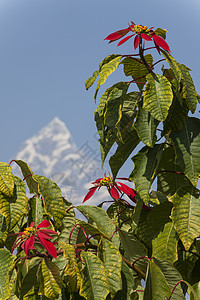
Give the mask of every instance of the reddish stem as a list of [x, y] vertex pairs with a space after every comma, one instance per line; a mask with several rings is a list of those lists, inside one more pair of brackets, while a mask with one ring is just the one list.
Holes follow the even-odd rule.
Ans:
[[84, 229], [81, 225], [77, 223], [78, 224], [75, 224], [71, 230], [69, 237], [69, 245], [70, 243], [72, 234], [74, 229], [78, 226], [80, 226], [80, 227], [82, 230], [86, 238], [88, 238], [88, 237]]
[[74, 206], [72, 206], [66, 210], [66, 213], [70, 211], [69, 210], [74, 208]]
[[142, 256], [144, 257], [141, 257], [136, 260], [131, 264], [134, 265], [140, 260], [145, 258], [146, 259], [150, 262], [152, 260], [148, 257], [146, 256]]
[[23, 181], [27, 179], [25, 178], [27, 178], [33, 175], [34, 174], [30, 174], [26, 176], [25, 176], [23, 180]]
[[174, 291], [178, 285], [179, 284], [182, 282], [183, 282], [185, 281], [182, 280], [178, 281], [178, 282], [174, 287], [172, 290], [170, 297], [167, 299], [170, 300]]
[[152, 65], [151, 64], [151, 69], [153, 67], [160, 62], [166, 60], [165, 58], [163, 59], [161, 59], [156, 62]]
[[111, 241], [113, 237], [116, 232], [120, 230], [120, 228], [117, 228], [113, 233], [110, 238]]

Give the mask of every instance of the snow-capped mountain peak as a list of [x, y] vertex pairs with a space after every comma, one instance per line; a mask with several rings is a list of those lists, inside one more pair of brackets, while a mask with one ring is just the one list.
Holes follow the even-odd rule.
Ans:
[[[64, 195], [69, 201], [73, 201], [79, 204], [83, 199], [84, 195], [87, 193], [87, 189], [91, 186], [89, 183], [99, 177], [102, 177], [104, 171], [102, 170], [100, 161], [92, 157], [90, 151], [92, 150], [87, 141], [82, 147], [78, 148], [74, 142], [72, 137], [64, 122], [63, 122], [56, 116], [50, 123], [33, 136], [25, 141], [15, 158], [27, 162], [32, 170], [35, 174], [42, 175], [50, 178], [56, 182], [62, 190]], [[105, 192], [99, 194], [100, 198], [105, 197]], [[18, 170], [15, 166], [13, 170]]]

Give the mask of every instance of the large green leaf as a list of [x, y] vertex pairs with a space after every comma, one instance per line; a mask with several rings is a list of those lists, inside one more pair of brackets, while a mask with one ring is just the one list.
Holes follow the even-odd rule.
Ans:
[[103, 262], [104, 263], [106, 276], [111, 294], [111, 298], [113, 298], [117, 292], [117, 291], [122, 289], [121, 269], [122, 263], [122, 257], [119, 251], [119, 250], [113, 243], [106, 239], [102, 239], [99, 246], [99, 251], [98, 253], [100, 258]]
[[66, 214], [63, 202], [63, 200], [60, 188], [58, 187], [56, 183], [49, 179], [43, 176], [37, 175], [33, 175], [33, 179], [39, 184], [39, 191], [43, 198], [44, 203], [44, 207], [46, 211], [46, 213], [53, 217], [57, 227], [60, 227], [63, 218]]
[[163, 232], [165, 224], [169, 222], [170, 220], [171, 211], [173, 204], [167, 201], [164, 201], [164, 202], [159, 205], [158, 205], [150, 210], [150, 211], [144, 208], [142, 208], [140, 215], [140, 217], [138, 223], [138, 230], [139, 238], [143, 240], [150, 248], [151, 246], [151, 241], [157, 237], [162, 230]]
[[174, 94], [174, 98], [171, 106], [169, 110], [168, 115], [166, 119], [163, 123], [164, 127], [164, 131], [165, 133], [169, 133], [171, 131], [176, 131], [180, 130], [183, 126], [186, 120], [188, 113], [189, 109], [187, 108], [186, 101], [184, 98], [179, 97], [178, 98], [176, 94]]
[[[27, 273], [24, 277], [21, 286], [21, 295], [23, 298], [26, 294], [27, 297], [31, 295], [29, 294], [34, 294], [34, 287], [36, 284], [37, 279], [37, 275], [38, 269], [42, 260], [42, 258], [40, 257], [35, 257], [30, 260], [26, 262], [28, 270], [27, 269]], [[26, 300], [26, 297], [25, 298]]]
[[10, 224], [10, 230], [12, 230], [18, 222], [19, 221], [21, 217], [26, 215], [28, 211], [28, 200], [26, 196], [26, 184], [19, 178], [15, 176], [14, 178], [15, 184], [14, 192], [13, 196], [10, 200], [10, 213], [11, 217]]
[[44, 210], [43, 203], [42, 199], [36, 196], [29, 199], [30, 210], [31, 214], [31, 221], [33, 221], [34, 222], [36, 226], [40, 224], [44, 219]]
[[126, 132], [123, 136], [123, 140], [122, 142], [118, 142], [118, 146], [116, 152], [111, 157], [109, 161], [109, 165], [110, 165], [113, 176], [114, 179], [116, 177], [119, 170], [123, 165], [128, 158], [139, 143], [141, 141], [140, 140], [135, 130], [132, 131], [130, 132], [131, 131]]
[[64, 251], [64, 256], [67, 260], [67, 264], [65, 270], [64, 268], [64, 273], [67, 277], [67, 281], [69, 282], [69, 288], [72, 293], [77, 292], [80, 286], [81, 277], [77, 262], [75, 250], [74, 246], [66, 243], [60, 242], [59, 241], [59, 245]]
[[152, 148], [150, 148], [146, 146], [139, 151], [132, 159], [134, 163], [134, 169], [131, 174], [130, 178], [135, 184], [135, 188], [144, 202], [147, 203], [149, 199], [149, 191], [151, 187], [151, 185], [155, 178], [162, 152], [163, 144], [157, 144]]
[[117, 246], [119, 246], [119, 234], [117, 231], [113, 236], [114, 230], [115, 232], [116, 228], [114, 224], [110, 218], [108, 216], [105, 210], [101, 208], [93, 206], [85, 205], [81, 205], [83, 206], [76, 206], [77, 209], [88, 219], [92, 219], [95, 224], [91, 224], [94, 225], [96, 225], [97, 229], [98, 229], [106, 236], [110, 238], [113, 234], [112, 240], [113, 243]]
[[62, 281], [58, 267], [48, 258], [44, 259], [43, 259], [41, 263], [40, 276], [40, 282], [39, 295], [43, 295], [47, 297], [49, 299], [53, 300], [57, 298], [58, 298], [59, 294], [61, 293]]
[[9, 279], [9, 273], [13, 266], [13, 261], [14, 263], [15, 256], [10, 253], [11, 252], [6, 249], [0, 249], [0, 267], [1, 265], [0, 272], [0, 296], [5, 300], [9, 299], [11, 290], [10, 292]]
[[190, 300], [196, 300], [200, 299], [200, 282], [198, 282], [192, 286], [194, 290], [195, 291], [198, 298], [195, 298], [195, 297], [192, 292], [191, 290], [190, 296]]
[[107, 63], [102, 66], [100, 72], [99, 79], [97, 84], [97, 88], [96, 89], [94, 98], [96, 99], [97, 94], [99, 89], [102, 84], [104, 84], [109, 75], [114, 72], [117, 68], [120, 62], [122, 56], [120, 55], [111, 60]]
[[196, 186], [199, 178], [200, 172], [200, 150], [199, 152], [200, 146], [200, 120], [196, 118], [188, 118], [185, 124], [181, 130], [177, 132], [172, 132], [169, 137], [171, 138], [174, 146], [177, 158], [176, 159], [177, 164], [180, 166], [185, 174], [195, 187]]
[[171, 291], [168, 283], [164, 275], [161, 270], [155, 263], [152, 258], [150, 262], [149, 261], [149, 266], [148, 275], [146, 281], [144, 293], [144, 300], [150, 300], [148, 299], [155, 300], [161, 300], [165, 299], [171, 295]]
[[178, 238], [172, 222], [170, 222], [165, 224], [164, 229], [164, 230], [159, 233], [159, 234], [152, 242], [153, 249], [152, 256], [157, 258], [158, 259], [164, 260], [172, 264], [177, 260], [177, 248]]
[[24, 217], [28, 211], [28, 201], [26, 195], [26, 186], [24, 182], [19, 178], [15, 176], [14, 179], [14, 189], [13, 196], [11, 197], [7, 197], [3, 194], [0, 194], [0, 213], [5, 217], [7, 230], [12, 230], [17, 223], [23, 215]]
[[[125, 252], [124, 255], [125, 258], [132, 263], [133, 263], [138, 259], [141, 257], [147, 256], [148, 254], [147, 248], [142, 244], [136, 236], [132, 233], [127, 232], [123, 230], [121, 230], [119, 231], [121, 244], [124, 251]], [[147, 263], [146, 259], [142, 259], [137, 262], [136, 265], [139, 268], [144, 272], [146, 272]]]
[[178, 62], [178, 66], [181, 72], [182, 77], [184, 85], [185, 90], [186, 102], [188, 107], [191, 111], [193, 113], [195, 112], [197, 103], [197, 93], [195, 89], [193, 81], [189, 73], [189, 71], [190, 69], [185, 66], [186, 65], [180, 64]]
[[132, 297], [130, 298], [131, 291], [133, 290], [134, 282], [135, 284], [132, 270], [128, 266], [123, 260], [122, 263], [122, 275], [121, 273], [122, 281], [122, 290], [118, 291], [114, 299], [117, 300], [132, 300]]
[[195, 89], [193, 81], [189, 73], [190, 69], [186, 67], [186, 66], [175, 61], [173, 57], [167, 52], [163, 50], [161, 50], [162, 53], [166, 60], [170, 65], [174, 73], [175, 78], [178, 85], [178, 87], [181, 80], [181, 78], [185, 91], [185, 96], [187, 105], [193, 114], [194, 113], [196, 108], [197, 102], [197, 93]]
[[189, 185], [190, 187], [191, 183], [190, 182], [184, 174], [183, 176], [183, 171], [180, 166], [178, 166], [175, 162], [175, 153], [173, 147], [168, 147], [163, 151], [158, 170], [157, 181], [157, 189], [161, 192], [168, 196], [172, 196], [177, 190], [183, 186]]
[[[146, 76], [149, 72], [146, 67], [143, 63], [141, 59], [139, 59], [131, 57], [127, 57], [123, 59], [121, 63], [122, 64], [124, 65], [124, 72], [126, 76], [132, 76], [134, 80], [135, 79], [137, 84], [139, 89], [142, 90], [146, 81], [146, 79], [145, 74]], [[148, 54], [144, 56], [148, 64], [151, 66], [153, 62], [153, 58], [151, 54]], [[138, 77], [138, 82], [142, 82], [144, 84], [138, 83], [137, 83], [137, 79]]]
[[[5, 196], [5, 194], [0, 193], [0, 213], [3, 217], [4, 216], [6, 223], [6, 229], [9, 230], [10, 224], [10, 197]], [[2, 217], [1, 216], [2, 226], [4, 223], [4, 221]]]
[[82, 260], [83, 259], [84, 263], [84, 267], [81, 273], [82, 273], [82, 278], [80, 290], [80, 295], [84, 297], [87, 300], [97, 300], [101, 299], [102, 300], [106, 299], [107, 296], [110, 291], [109, 288], [106, 276], [104, 265], [102, 261], [94, 254], [90, 252], [82, 252], [81, 255]]
[[161, 49], [161, 52], [166, 59], [166, 60], [169, 64], [172, 70], [173, 70], [174, 76], [176, 80], [176, 86], [178, 87], [180, 83], [181, 79], [181, 72], [179, 68], [178, 64], [175, 60], [168, 52]]
[[110, 236], [106, 235], [105, 232], [96, 227], [96, 225], [95, 224], [91, 224], [87, 222], [80, 220], [78, 224], [82, 227], [83, 227], [87, 234], [93, 236], [94, 236], [95, 239], [100, 240], [101, 237], [106, 237], [104, 238], [110, 239]]
[[[61, 232], [59, 236], [59, 242], [67, 242], [69, 241], [69, 237], [72, 229], [76, 223], [75, 216], [74, 207], [73, 209], [73, 204], [69, 202], [65, 199], [63, 199], [64, 205], [66, 211], [66, 215], [63, 219], [61, 229], [60, 227]], [[76, 235], [75, 237], [72, 233], [71, 239], [71, 243], [75, 243], [76, 241]]]
[[193, 187], [183, 187], [177, 191], [175, 195], [173, 195], [170, 199], [173, 203], [174, 207], [172, 211], [172, 215], [171, 217], [175, 228], [186, 250], [188, 250], [196, 237], [200, 235], [200, 206], [199, 191]]
[[[154, 258], [153, 260], [155, 264], [159, 267], [167, 282], [169, 286], [171, 291], [173, 290], [176, 284], [182, 280], [182, 278], [180, 274], [172, 265], [167, 262], [163, 260]], [[173, 292], [171, 299], [172, 300], [185, 300], [185, 295], [184, 297], [183, 291], [180, 284], [178, 284]]]
[[118, 127], [117, 126], [121, 119], [122, 115], [122, 110], [123, 102], [125, 98], [126, 93], [129, 86], [129, 83], [127, 82], [119, 82], [119, 83], [115, 85], [115, 86], [109, 94], [109, 95], [106, 101], [106, 108], [104, 114], [104, 125], [114, 129]]
[[148, 74], [146, 77], [148, 82], [145, 87], [144, 95], [143, 108], [144, 109], [150, 112], [152, 116], [156, 119], [160, 121], [164, 121], [166, 118], [168, 114], [169, 109], [172, 103], [173, 97], [173, 93], [171, 88], [171, 84], [169, 82], [164, 76], [156, 74], [157, 78], [157, 81], [152, 74]]
[[14, 178], [11, 169], [10, 165], [6, 163], [2, 162], [0, 162], [0, 192], [4, 194], [8, 197], [11, 197], [13, 195], [14, 187]]
[[30, 193], [36, 193], [37, 195], [38, 191], [38, 184], [34, 179], [33, 181], [33, 177], [29, 175], [33, 175], [33, 172], [27, 163], [21, 160], [15, 160], [15, 161], [20, 167], [23, 175], [26, 180], [28, 186], [30, 191]]
[[159, 121], [154, 118], [149, 112], [145, 110], [141, 107], [140, 106], [137, 114], [137, 118], [135, 123], [134, 126], [136, 130], [139, 137], [143, 143], [150, 147], [153, 147], [157, 139], [156, 133], [156, 129], [159, 123]]
[[[192, 274], [194, 274], [193, 270], [195, 267], [196, 262], [198, 259], [198, 257], [192, 253], [184, 251], [183, 248], [182, 244], [180, 243], [178, 244], [182, 246], [181, 247], [179, 246], [178, 249], [178, 260], [174, 263], [174, 267], [179, 271], [184, 280], [189, 281], [187, 282], [192, 282]], [[198, 274], [199, 277], [199, 267], [197, 272]]]

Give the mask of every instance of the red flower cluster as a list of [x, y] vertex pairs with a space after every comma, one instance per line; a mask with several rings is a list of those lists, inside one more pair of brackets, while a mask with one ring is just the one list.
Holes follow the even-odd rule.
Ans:
[[36, 243], [40, 243], [47, 251], [52, 257], [56, 258], [57, 256], [56, 249], [53, 243], [49, 241], [52, 237], [51, 234], [56, 234], [58, 233], [54, 231], [49, 229], [41, 229], [45, 227], [47, 228], [51, 225], [49, 221], [45, 220], [38, 225], [39, 226], [34, 227], [34, 222], [31, 223], [29, 228], [28, 226], [23, 232], [18, 233], [18, 236], [12, 248], [11, 253], [12, 253], [14, 249], [20, 245], [25, 252], [28, 257], [31, 249], [36, 249], [34, 245]]
[[[88, 192], [83, 201], [83, 203], [93, 196], [96, 190], [101, 188], [102, 186], [106, 186], [111, 195], [113, 199], [118, 200], [120, 196], [119, 192], [120, 193], [123, 193], [127, 195], [132, 201], [136, 203], [136, 202], [135, 198], [136, 194], [133, 189], [132, 189], [128, 186], [120, 182], [113, 182], [113, 177], [112, 179], [110, 172], [108, 177], [107, 175], [106, 177], [106, 173], [104, 174], [104, 178], [100, 178], [95, 181], [91, 183], [94, 184], [94, 187], [90, 188], [89, 192]], [[131, 181], [127, 178], [115, 178], [118, 179]]]
[[160, 54], [160, 49], [158, 48], [161, 48], [169, 52], [170, 52], [170, 50], [169, 46], [163, 38], [155, 34], [155, 31], [153, 31], [153, 27], [149, 28], [145, 26], [139, 25], [134, 24], [136, 23], [131, 22], [131, 25], [127, 28], [121, 30], [115, 31], [117, 32], [112, 33], [105, 38], [105, 40], [109, 40], [109, 43], [113, 42], [123, 37], [129, 32], [134, 32], [131, 35], [124, 38], [119, 42], [117, 46], [121, 45], [135, 35], [134, 44], [134, 50], [135, 48], [136, 50], [139, 45], [140, 37], [145, 40], [149, 41], [153, 40], [158, 51]]

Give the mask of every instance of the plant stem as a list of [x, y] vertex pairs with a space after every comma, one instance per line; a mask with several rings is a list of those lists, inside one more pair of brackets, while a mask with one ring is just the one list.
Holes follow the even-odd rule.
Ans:
[[153, 73], [153, 72], [150, 65], [148, 64], [143, 54], [144, 51], [142, 45], [142, 39], [140, 35], [139, 37], [139, 51], [140, 57], [143, 63], [146, 67], [148, 69], [149, 73]]

